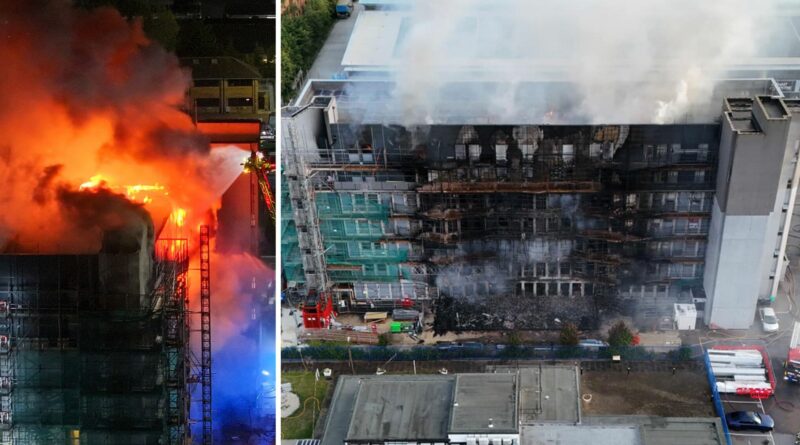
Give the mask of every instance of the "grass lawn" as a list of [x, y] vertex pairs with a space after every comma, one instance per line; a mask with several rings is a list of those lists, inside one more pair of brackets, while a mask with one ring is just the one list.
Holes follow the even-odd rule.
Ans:
[[[289, 417], [282, 419], [281, 428], [281, 438], [285, 440], [292, 439], [312, 438], [315, 420], [319, 413], [319, 408], [322, 403], [328, 388], [329, 382], [321, 377], [319, 381], [315, 381], [315, 376], [314, 372], [284, 372], [282, 375], [282, 383], [291, 383], [293, 392], [299, 396], [300, 400], [300, 408]], [[309, 399], [315, 396], [319, 403]]]

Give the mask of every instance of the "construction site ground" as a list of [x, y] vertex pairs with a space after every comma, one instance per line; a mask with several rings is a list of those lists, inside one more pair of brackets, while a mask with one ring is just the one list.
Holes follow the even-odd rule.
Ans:
[[671, 363], [654, 362], [632, 364], [630, 374], [627, 370], [629, 365], [621, 363], [592, 367], [585, 362], [580, 391], [582, 395], [591, 394], [591, 401], [582, 403], [583, 416], [619, 415], [651, 415], [676, 417], [715, 416], [707, 380], [704, 371], [695, 367], [679, 367], [673, 375]]
[[[485, 344], [500, 344], [504, 345], [517, 344], [538, 344], [559, 343], [560, 330], [551, 330], [479, 331], [448, 332], [442, 335], [435, 335], [432, 329], [433, 315], [427, 314], [424, 320], [425, 330], [414, 339], [406, 333], [398, 334], [390, 334], [389, 340], [391, 345], [412, 345], [417, 344], [434, 345], [439, 342], [479, 342]], [[680, 339], [676, 331], [661, 332], [657, 331], [642, 334], [642, 345], [662, 346], [680, 343]], [[364, 323], [362, 314], [340, 314], [335, 320], [344, 325], [372, 329], [372, 323]], [[602, 339], [607, 337], [606, 333], [612, 323], [602, 323], [600, 331], [581, 331], [581, 338], [587, 338]], [[391, 318], [374, 324], [379, 334], [389, 333]], [[632, 320], [624, 319], [630, 326]]]

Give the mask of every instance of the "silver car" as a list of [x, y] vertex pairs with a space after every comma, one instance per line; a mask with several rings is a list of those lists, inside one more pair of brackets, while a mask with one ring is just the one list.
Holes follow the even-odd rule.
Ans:
[[769, 307], [759, 308], [759, 317], [761, 322], [761, 326], [764, 332], [775, 332], [779, 330], [779, 321], [777, 317], [773, 308]]

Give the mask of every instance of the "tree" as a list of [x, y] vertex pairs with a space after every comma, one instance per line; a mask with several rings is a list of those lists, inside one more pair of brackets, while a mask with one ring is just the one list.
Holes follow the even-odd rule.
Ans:
[[215, 36], [212, 29], [199, 20], [195, 20], [184, 23], [181, 27], [177, 37], [176, 51], [180, 57], [191, 57], [218, 56], [222, 53], [222, 49]]
[[609, 331], [608, 338], [609, 345], [615, 347], [627, 346], [631, 345], [634, 335], [624, 321], [619, 320]]
[[180, 27], [174, 15], [167, 8], [154, 12], [145, 16], [143, 20], [143, 28], [147, 36], [158, 43], [163, 47], [169, 51], [175, 51], [177, 44], [177, 38]]
[[563, 326], [561, 330], [559, 340], [561, 345], [566, 346], [577, 346], [579, 342], [579, 334], [577, 326], [575, 324], [567, 322]]

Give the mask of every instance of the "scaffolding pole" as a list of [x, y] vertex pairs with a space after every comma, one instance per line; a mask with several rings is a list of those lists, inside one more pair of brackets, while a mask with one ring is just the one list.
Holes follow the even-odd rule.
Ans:
[[212, 420], [211, 351], [211, 314], [210, 265], [209, 228], [206, 224], [200, 227], [200, 266], [201, 286], [200, 290], [201, 304], [201, 375], [202, 397], [202, 423], [203, 427], [202, 440], [203, 445], [211, 445], [213, 441]]

